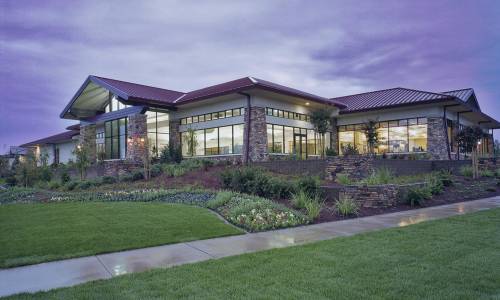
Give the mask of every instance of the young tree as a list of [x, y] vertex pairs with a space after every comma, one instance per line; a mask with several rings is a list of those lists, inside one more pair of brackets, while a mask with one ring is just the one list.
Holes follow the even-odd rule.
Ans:
[[152, 143], [149, 142], [149, 139], [146, 139], [144, 143], [145, 143], [144, 147], [145, 149], [142, 159], [143, 160], [144, 174], [144, 178], [145, 180], [149, 180], [151, 176], [151, 152], [148, 145]]
[[188, 139], [186, 140], [187, 150], [187, 154], [190, 156], [194, 156], [196, 148], [198, 144], [198, 142], [196, 139], [196, 135], [195, 131], [191, 128], [190, 127], [187, 131], [188, 135]]
[[313, 125], [315, 130], [320, 136], [319, 144], [321, 157], [324, 158], [325, 154], [325, 135], [328, 131], [331, 124], [331, 115], [332, 113], [330, 109], [323, 109], [312, 112], [310, 119]]
[[478, 143], [485, 135], [481, 128], [477, 127], [469, 127], [465, 127], [456, 134], [456, 140], [459, 147], [462, 152], [467, 153], [471, 153], [472, 166], [473, 172], [473, 178], [476, 179], [479, 177], [478, 164], [477, 151], [478, 147]]
[[366, 137], [368, 146], [368, 150], [370, 154], [374, 154], [376, 145], [378, 144], [378, 138], [377, 123], [379, 123], [375, 120], [369, 120], [364, 123], [363, 128], [364, 133]]
[[32, 185], [37, 178], [37, 161], [36, 157], [32, 151], [28, 151], [27, 155], [23, 159], [19, 161], [15, 168], [16, 174], [16, 179], [18, 183], [22, 183], [23, 186], [27, 187]]
[[86, 175], [87, 168], [91, 165], [90, 159], [87, 150], [87, 148], [82, 146], [83, 145], [77, 145], [77, 146], [73, 152], [75, 156], [75, 165], [76, 167], [79, 171], [81, 180], [85, 179]]

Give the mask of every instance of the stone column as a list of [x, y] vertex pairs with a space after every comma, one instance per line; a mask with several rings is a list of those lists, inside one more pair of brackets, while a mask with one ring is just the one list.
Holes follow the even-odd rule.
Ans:
[[79, 145], [84, 148], [85, 148], [88, 154], [91, 163], [95, 163], [97, 159], [96, 150], [96, 125], [94, 124], [90, 124], [86, 125], [80, 125]]
[[142, 163], [147, 150], [147, 118], [145, 114], [136, 114], [128, 117], [127, 134], [127, 145], [126, 160], [131, 162], [138, 163]]
[[444, 121], [442, 117], [428, 117], [427, 120], [427, 152], [431, 155], [432, 159], [441, 160], [449, 160], [448, 154], [447, 144], [447, 135], [445, 131], [445, 126]]
[[[249, 162], [264, 161], [268, 160], [267, 147], [267, 132], [266, 125], [265, 108], [261, 107], [251, 107], [250, 111], [246, 107], [244, 118], [245, 122], [244, 127], [245, 132], [249, 131], [248, 141], [245, 137], [244, 139], [243, 152], [243, 157], [246, 157], [248, 151]], [[248, 118], [250, 113], [250, 119]]]
[[169, 144], [175, 147], [179, 147], [181, 146], [180, 133], [179, 129], [180, 125], [180, 121], [178, 120], [170, 120], [169, 123]]

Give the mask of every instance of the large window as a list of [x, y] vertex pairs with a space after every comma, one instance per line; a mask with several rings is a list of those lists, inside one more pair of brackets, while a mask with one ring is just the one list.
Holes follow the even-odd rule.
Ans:
[[126, 155], [126, 151], [127, 143], [126, 144], [127, 136], [127, 118], [123, 118], [116, 120], [105, 122], [105, 155], [106, 159], [125, 159]]
[[[425, 152], [427, 149], [427, 122], [426, 118], [413, 118], [400, 120], [386, 121], [377, 123], [378, 143], [375, 149], [376, 153], [393, 153], [416, 152]], [[367, 141], [362, 124], [351, 125], [338, 126], [339, 146], [339, 153], [342, 153], [344, 148], [348, 145], [355, 146], [360, 153], [366, 153], [368, 149]]]
[[[302, 128], [290, 127], [281, 125], [267, 124], [267, 145], [268, 153], [285, 154], [293, 154], [298, 148], [300, 143], [300, 151], [305, 154], [310, 155], [319, 155], [320, 153], [319, 142], [320, 136], [313, 130]], [[330, 133], [328, 132], [325, 136], [325, 147], [328, 148], [330, 144]]]
[[195, 123], [203, 122], [220, 119], [240, 116], [244, 115], [244, 108], [238, 108], [234, 109], [231, 109], [223, 111], [216, 112], [204, 114], [202, 115], [198, 115], [182, 118], [180, 119], [180, 123], [181, 125], [185, 125]]
[[116, 96], [113, 96], [107, 105], [106, 104], [105, 111], [106, 113], [110, 112], [115, 111], [129, 107], [129, 105], [126, 105], [120, 102]]
[[309, 122], [310, 120], [310, 116], [306, 114], [299, 113], [288, 111], [270, 108], [271, 107], [266, 107], [266, 113], [268, 116], [272, 116], [276, 117], [289, 119], [300, 120]]
[[148, 140], [149, 148], [153, 156], [158, 156], [162, 149], [168, 146], [169, 140], [169, 115], [166, 113], [157, 112], [153, 111], [146, 111], [147, 120], [147, 124]]
[[182, 132], [181, 134], [182, 152], [183, 156], [225, 155], [234, 154], [241, 154], [243, 149], [243, 124], [237, 124], [228, 126], [204, 129], [193, 131]]

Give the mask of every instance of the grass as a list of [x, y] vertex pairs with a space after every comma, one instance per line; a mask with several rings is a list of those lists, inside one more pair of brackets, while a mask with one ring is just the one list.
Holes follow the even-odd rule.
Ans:
[[307, 245], [273, 250], [141, 273], [126, 275], [109, 280], [96, 281], [73, 287], [38, 293], [34, 295], [19, 295], [11, 299], [171, 299], [185, 298], [216, 299], [240, 298], [329, 299], [489, 299], [498, 298], [500, 291], [500, 235], [498, 229], [500, 225], [500, 208], [436, 221], [432, 221], [401, 228], [396, 228], [325, 241]]
[[40, 204], [13, 204], [0, 206], [0, 243], [1, 247], [0, 256], [0, 267], [4, 268], [66, 258], [83, 256], [129, 249], [195, 240], [241, 233], [238, 229], [224, 223], [214, 214], [203, 208], [178, 204], [152, 203], [132, 203], [128, 202], [112, 203], [97, 203], [62, 203]]

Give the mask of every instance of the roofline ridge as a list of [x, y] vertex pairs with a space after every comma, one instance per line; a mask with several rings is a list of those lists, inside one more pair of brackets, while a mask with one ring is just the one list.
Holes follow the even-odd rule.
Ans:
[[452, 97], [452, 96], [440, 93], [427, 91], [415, 89], [402, 87], [399, 87], [399, 88], [408, 90], [413, 91], [427, 93], [436, 95], [441, 96], [448, 97]]
[[335, 99], [348, 97], [361, 95], [373, 93], [378, 92], [387, 91], [397, 89], [402, 87], [393, 87], [395, 88], [390, 88], [378, 90], [365, 92], [354, 94], [347, 95], [341, 96], [330, 98], [328, 99], [331, 100], [335, 100]]
[[134, 82], [116, 79], [105, 77], [94, 75], [88, 75], [99, 79], [105, 79], [117, 81], [125, 83], [138, 85], [150, 88], [160, 89], [163, 90], [173, 92], [185, 94], [185, 92], [178, 91], [164, 88], [152, 86]]
[[455, 92], [457, 91], [470, 90], [474, 91], [474, 89], [472, 88], [464, 88], [462, 89], [458, 89], [446, 91], [440, 92], [443, 93]]

